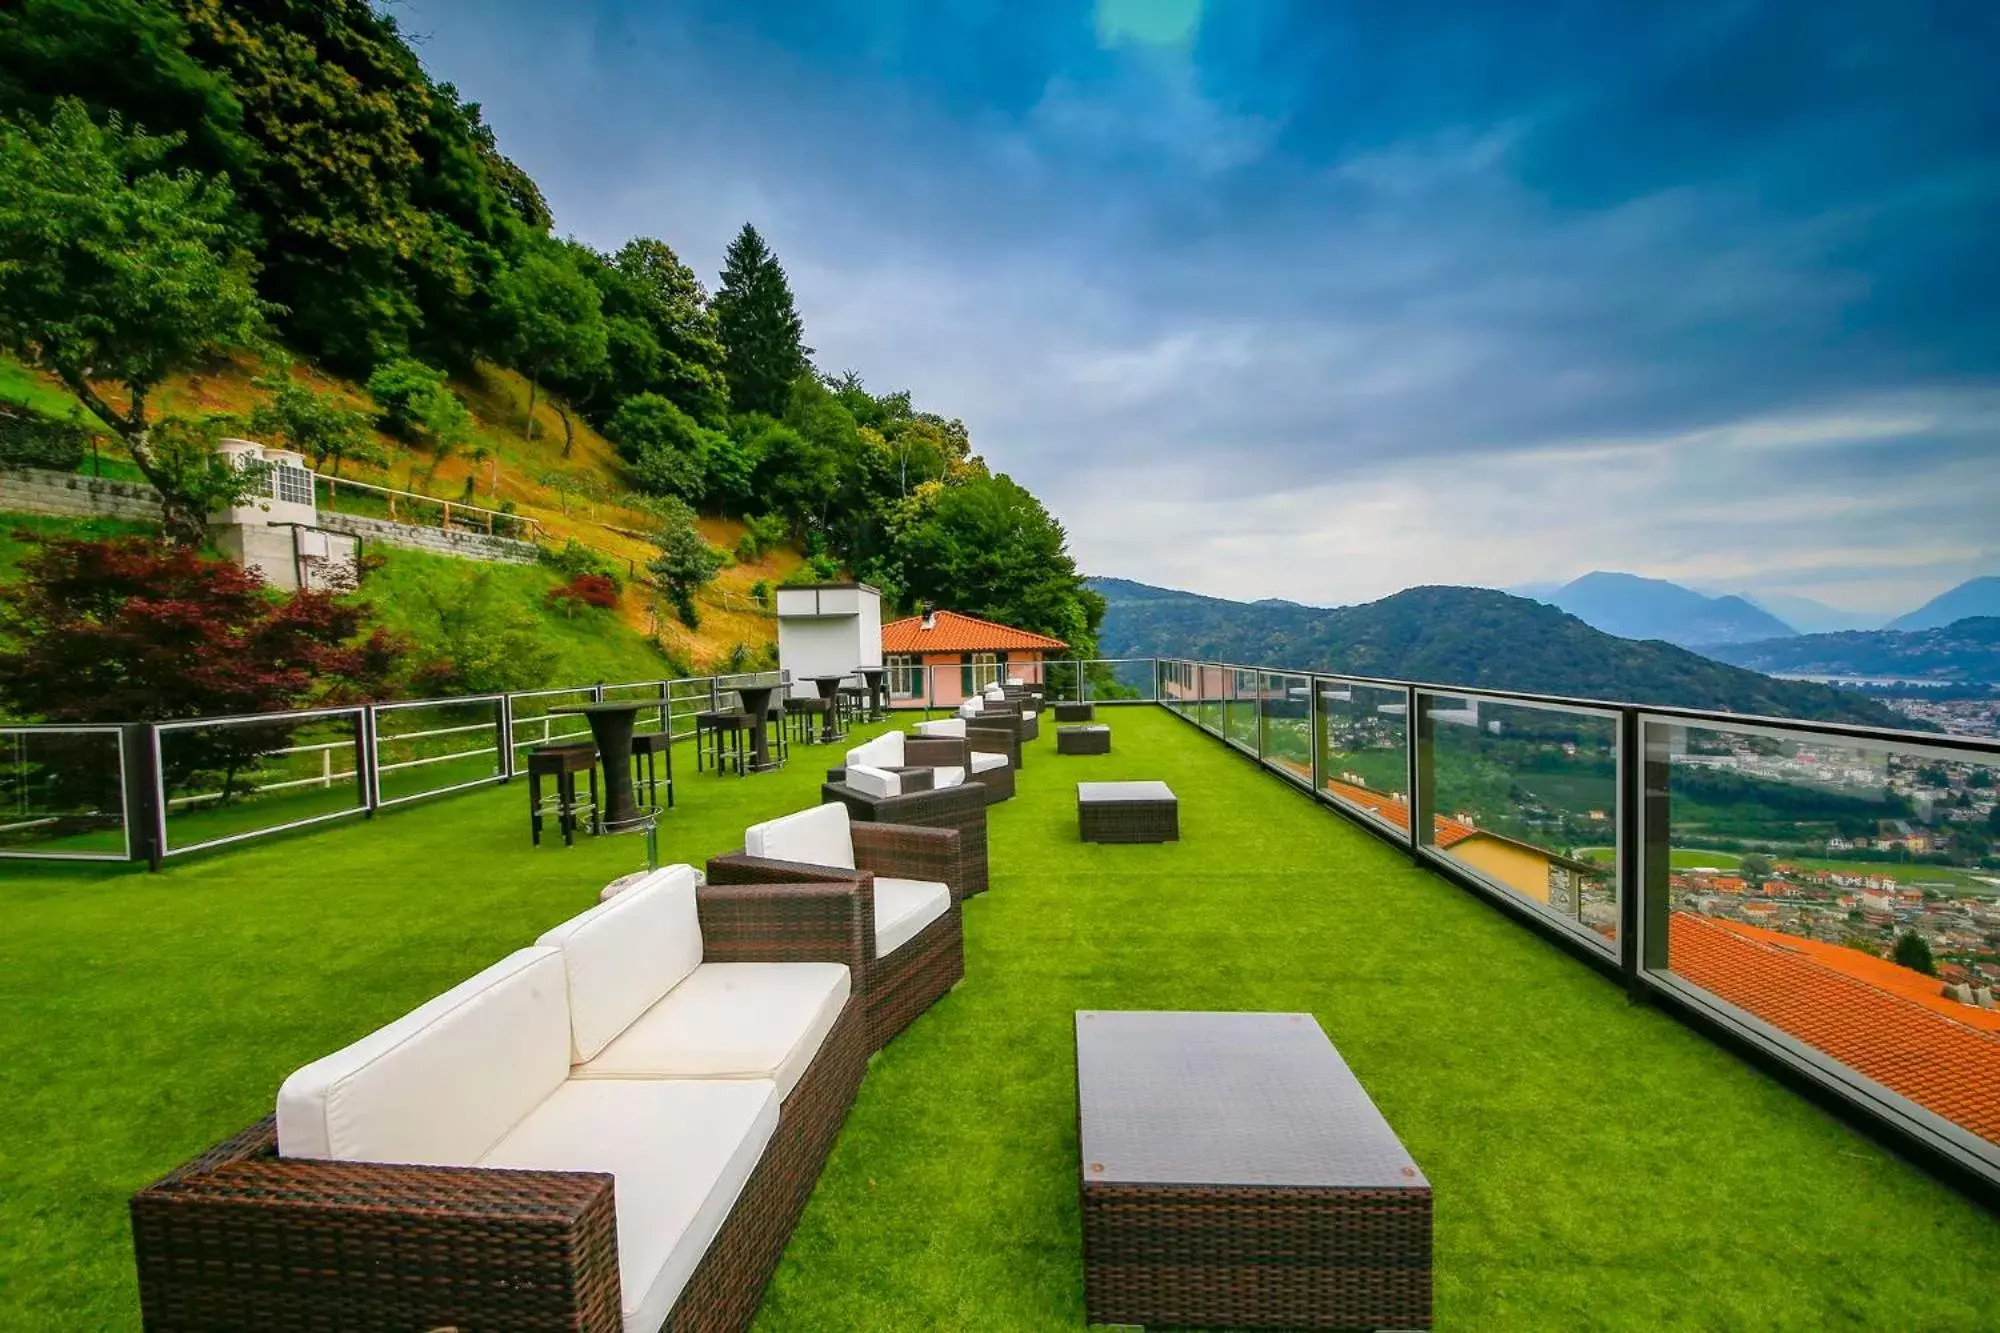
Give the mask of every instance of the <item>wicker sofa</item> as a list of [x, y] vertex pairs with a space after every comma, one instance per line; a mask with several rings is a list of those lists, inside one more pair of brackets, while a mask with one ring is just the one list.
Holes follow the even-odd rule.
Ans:
[[869, 1051], [865, 997], [854, 987], [873, 945], [862, 894], [852, 880], [700, 887], [689, 866], [667, 867], [371, 1035], [292, 1074], [270, 1116], [140, 1192], [130, 1205], [143, 1315], [148, 1329], [259, 1330], [294, 1328], [653, 1330], [746, 1329], [854, 1097]]
[[949, 718], [928, 720], [916, 723], [912, 729], [914, 738], [963, 740], [973, 755], [984, 754], [1003, 756], [1007, 761], [1004, 777], [993, 765], [977, 772], [976, 776], [983, 784], [1000, 775], [1008, 797], [1014, 793], [1015, 775], [1023, 765], [1018, 725], [1011, 719], [995, 719], [989, 723], [976, 717], [953, 716]]
[[822, 803], [837, 802], [846, 808], [851, 822], [951, 829], [958, 833], [958, 855], [948, 879], [954, 898], [960, 901], [985, 892], [989, 885], [988, 820], [989, 789], [976, 782], [940, 788], [930, 786], [930, 779], [937, 769], [919, 768], [894, 771], [858, 765], [831, 773], [821, 790]]
[[943, 788], [967, 781], [979, 783], [993, 803], [1014, 795], [1013, 765], [1008, 748], [996, 738], [990, 749], [971, 746], [961, 719], [945, 720], [958, 725], [957, 733], [928, 729], [945, 726], [945, 722], [919, 724], [914, 732], [888, 731], [846, 752], [847, 766], [865, 765], [890, 770], [924, 766], [933, 770], [932, 787]]
[[844, 803], [825, 804], [746, 829], [745, 850], [711, 858], [707, 867], [710, 885], [813, 883], [842, 879], [856, 884], [874, 930], [866, 932], [857, 988], [866, 1004], [870, 1049], [879, 1049], [955, 985], [965, 973], [960, 895], [950, 878], [959, 872], [959, 835], [955, 829], [853, 822]]

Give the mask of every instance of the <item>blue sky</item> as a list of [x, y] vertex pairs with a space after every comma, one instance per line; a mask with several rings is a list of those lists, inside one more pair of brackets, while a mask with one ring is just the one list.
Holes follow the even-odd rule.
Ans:
[[433, 72], [483, 104], [504, 148], [542, 183], [562, 230], [607, 248], [636, 233], [663, 237], [711, 283], [729, 235], [751, 219], [786, 262], [818, 361], [966, 420], [982, 453], [1050, 503], [1086, 569], [1225, 595], [1349, 603], [1428, 581], [1508, 586], [1614, 567], [1710, 587], [1812, 595], [1855, 609], [1899, 610], [2000, 561], [2000, 11], [1992, 0], [1774, 3], [1337, 3], [1333, 0], [941, 0], [904, 4], [410, 0], [394, 8]]

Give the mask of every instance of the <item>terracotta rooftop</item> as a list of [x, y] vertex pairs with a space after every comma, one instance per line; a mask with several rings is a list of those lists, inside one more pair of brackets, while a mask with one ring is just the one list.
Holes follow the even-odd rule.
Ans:
[[2000, 1138], [2000, 1014], [1942, 998], [1936, 981], [1860, 952], [1742, 924], [1675, 911], [1669, 925], [1669, 965], [1676, 974], [1850, 1066], [1867, 1077], [1994, 1143]]
[[[1441, 815], [1433, 815], [1434, 845], [1440, 850], [1448, 850], [1471, 838], [1482, 837], [1511, 844], [1547, 857], [1554, 863], [1579, 872], [1588, 873], [1603, 869], [1553, 851]], [[1372, 812], [1399, 829], [1407, 831], [1410, 820], [1406, 804], [1400, 799], [1378, 791], [1329, 778], [1324, 784], [1329, 793]]]
[[948, 653], [996, 651], [1060, 651], [1069, 648], [1066, 643], [1058, 639], [956, 612], [939, 610], [931, 618], [933, 627], [925, 628], [925, 617], [909, 617], [882, 625], [882, 645], [884, 653], [899, 654]]

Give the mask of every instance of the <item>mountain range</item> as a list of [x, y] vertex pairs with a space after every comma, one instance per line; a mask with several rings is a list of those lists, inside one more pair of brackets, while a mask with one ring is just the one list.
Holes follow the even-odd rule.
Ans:
[[1602, 632], [1554, 606], [1490, 589], [1447, 586], [1417, 587], [1359, 607], [1319, 608], [1237, 602], [1112, 578], [1096, 578], [1089, 585], [1108, 601], [1098, 644], [1105, 656], [1165, 656], [1625, 701], [1676, 705], [1779, 716], [1908, 727], [1909, 721], [1871, 699], [1832, 687], [1778, 679], [1717, 661], [1667, 643], [1625, 639]]
[[1718, 660], [1764, 672], [1887, 680], [1921, 680], [1958, 683], [2000, 684], [2000, 616], [1968, 617], [1942, 627], [1905, 631], [1891, 629], [1791, 636], [1755, 643], [1711, 646], [1704, 653]]
[[1668, 581], [1615, 572], [1595, 571], [1573, 581], [1540, 598], [1604, 632], [1635, 640], [1662, 640], [1688, 647], [1757, 641], [1794, 633], [1792, 626], [1740, 596], [1708, 596]]
[[1915, 610], [1888, 623], [1885, 628], [1892, 630], [1911, 631], [1940, 628], [1971, 617], [2000, 617], [2000, 576], [1986, 576], [1971, 579], [1939, 595]]

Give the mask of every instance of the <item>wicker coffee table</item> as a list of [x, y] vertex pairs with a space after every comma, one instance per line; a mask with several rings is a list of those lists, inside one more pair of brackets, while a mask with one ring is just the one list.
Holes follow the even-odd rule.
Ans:
[[1087, 1317], [1093, 1323], [1187, 1326], [1410, 1329], [1431, 1327], [1432, 1205], [1429, 1184], [1310, 1014], [1079, 1011], [1076, 1016], [1081, 1206]]
[[1057, 750], [1059, 754], [1080, 755], [1109, 754], [1111, 746], [1111, 727], [1103, 724], [1088, 725], [1067, 725], [1057, 727]]
[[1052, 705], [1055, 721], [1060, 722], [1089, 722], [1094, 720], [1094, 703], [1087, 701], [1082, 702], [1058, 702]]
[[1178, 840], [1178, 807], [1176, 795], [1163, 781], [1128, 781], [1124, 782], [1081, 782], [1077, 784], [1079, 830], [1082, 841], [1105, 843], [1165, 842]]

